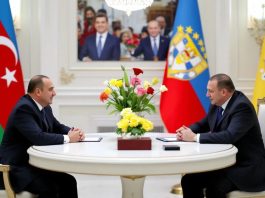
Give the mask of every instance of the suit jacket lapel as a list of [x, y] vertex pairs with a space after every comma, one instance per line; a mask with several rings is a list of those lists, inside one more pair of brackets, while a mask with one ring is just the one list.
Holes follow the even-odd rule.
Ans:
[[[35, 112], [35, 113], [39, 118], [41, 122], [41, 125], [44, 127], [42, 127], [43, 129], [48, 131], [48, 129], [43, 119], [42, 113], [40, 111], [37, 105], [29, 95], [25, 95], [26, 98], [31, 102], [33, 109]], [[48, 128], [49, 126], [49, 122], [47, 117], [49, 116], [46, 116], [47, 120]]]
[[151, 49], [151, 54], [155, 55], [154, 54], [153, 49], [151, 42], [151, 38], [152, 39], [150, 36], [146, 38], [149, 38], [146, 40], [147, 44], [146, 42], [147, 46], [146, 45], [147, 49], [149, 49], [147, 48]]
[[209, 120], [210, 130], [213, 131], [215, 130], [216, 126], [217, 112], [217, 108], [218, 110], [217, 106], [213, 106], [212, 108], [213, 108], [211, 112], [209, 114]]
[[[234, 102], [237, 97], [238, 93], [239, 92], [235, 91], [227, 105], [220, 120], [219, 121], [216, 125], [215, 128], [217, 128], [228, 115]], [[216, 107], [215, 114], [215, 119], [216, 121], [217, 113], [217, 109]]]
[[160, 55], [163, 48], [164, 40], [162, 37], [163, 36], [160, 36], [159, 45], [157, 56], [159, 56]]
[[91, 54], [93, 54], [92, 57], [93, 59], [98, 60], [97, 47], [96, 39], [96, 35], [93, 35], [93, 37], [94, 43], [93, 41], [91, 47], [92, 51]]

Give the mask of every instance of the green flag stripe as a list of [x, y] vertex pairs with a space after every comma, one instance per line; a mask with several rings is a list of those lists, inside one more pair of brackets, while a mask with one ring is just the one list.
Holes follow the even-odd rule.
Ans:
[[1, 125], [0, 126], [0, 144], [2, 141], [4, 131]]

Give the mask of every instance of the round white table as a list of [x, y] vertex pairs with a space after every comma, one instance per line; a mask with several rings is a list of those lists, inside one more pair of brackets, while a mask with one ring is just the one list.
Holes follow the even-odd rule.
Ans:
[[[104, 138], [99, 142], [85, 142], [46, 146], [33, 146], [28, 149], [29, 157], [29, 163], [40, 168], [56, 171], [85, 174], [121, 176], [122, 184], [122, 198], [131, 198], [135, 197], [139, 198], [143, 198], [143, 188], [145, 176], [152, 175], [162, 175], [201, 172], [224, 168], [233, 165], [236, 161], [237, 148], [229, 144], [204, 144], [184, 142], [164, 142], [154, 139], [158, 137], [167, 136], [165, 137], [175, 136], [174, 134], [160, 133], [150, 133], [145, 135], [152, 137], [152, 150], [117, 150], [117, 135], [113, 133], [92, 133], [87, 136], [100, 136]], [[163, 151], [163, 145], [172, 145], [176, 144], [180, 146], [180, 151]]]

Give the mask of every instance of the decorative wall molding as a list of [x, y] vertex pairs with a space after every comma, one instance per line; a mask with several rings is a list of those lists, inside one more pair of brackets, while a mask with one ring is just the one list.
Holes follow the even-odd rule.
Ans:
[[[122, 76], [120, 65], [125, 65], [128, 71], [133, 67], [140, 67], [144, 69], [143, 79], [150, 80], [155, 76], [162, 80], [164, 73], [165, 62], [129, 62], [111, 61], [84, 63], [77, 61], [76, 18], [76, 10], [77, 0], [68, 1], [62, 0], [22, 0], [22, 14], [21, 29], [19, 33], [18, 39], [23, 70], [25, 78], [26, 87], [29, 79], [36, 74], [43, 74], [49, 76], [53, 81], [58, 95], [54, 99], [53, 109], [59, 120], [65, 121], [65, 123], [75, 126], [79, 125], [90, 131], [97, 130], [98, 125], [104, 124], [102, 120], [110, 123], [114, 121], [112, 117], [107, 114], [104, 104], [100, 102], [98, 96], [104, 87], [103, 82], [108, 79]], [[199, 0], [200, 11], [206, 45], [209, 64], [211, 74], [222, 72], [229, 74], [235, 83], [237, 89], [241, 90], [251, 99], [259, 56], [259, 47], [249, 33], [246, 24], [246, 12], [247, 0], [229, 0], [225, 1], [215, 0]], [[151, 118], [160, 126], [162, 122], [158, 113]], [[156, 96], [154, 101], [157, 107], [159, 103], [159, 96]], [[60, 67], [64, 65], [64, 70]]]
[[70, 84], [75, 78], [75, 75], [73, 73], [67, 72], [66, 72], [65, 68], [61, 68], [60, 72], [60, 76], [61, 84], [64, 85]]

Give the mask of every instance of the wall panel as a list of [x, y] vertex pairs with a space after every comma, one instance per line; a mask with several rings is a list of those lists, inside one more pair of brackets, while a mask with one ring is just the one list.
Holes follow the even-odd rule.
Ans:
[[[122, 74], [120, 68], [121, 63], [129, 69], [133, 67], [143, 67], [145, 72], [142, 78], [150, 80], [154, 75], [162, 79], [165, 62], [103, 62], [81, 63], [76, 61], [76, 51], [77, 47], [76, 38], [76, 0], [60, 0], [56, 1], [52, 0], [24, 0], [22, 3], [22, 29], [17, 32], [22, 64], [24, 72], [26, 85], [31, 76], [40, 72], [49, 76], [53, 79], [57, 91], [57, 95], [54, 99], [54, 111], [60, 120], [76, 127], [80, 126], [89, 132], [96, 131], [98, 126], [116, 123], [117, 117], [108, 115], [104, 105], [99, 100], [98, 96], [104, 87], [103, 82], [107, 79], [114, 77], [120, 77]], [[211, 74], [218, 72], [224, 72], [229, 74], [233, 79], [237, 88], [251, 97], [252, 93], [259, 54], [259, 47], [249, 33], [247, 26], [247, 0], [228, 0], [224, 1], [216, 0], [198, 0], [201, 14], [201, 18]], [[158, 112], [157, 114], [150, 116], [157, 126], [163, 125]], [[154, 101], [158, 107], [159, 102], [159, 96], [157, 96]]]

